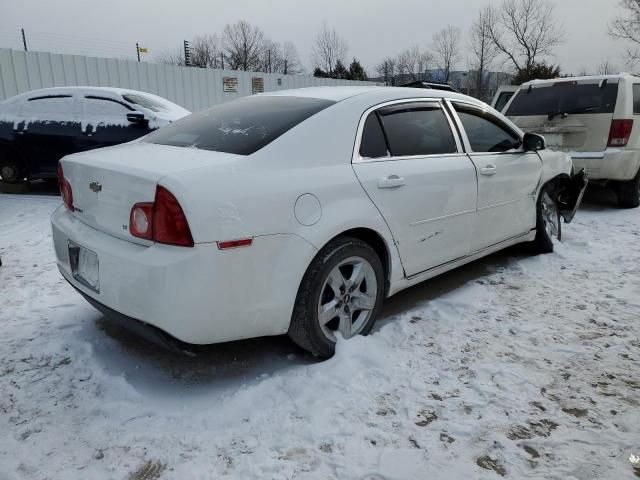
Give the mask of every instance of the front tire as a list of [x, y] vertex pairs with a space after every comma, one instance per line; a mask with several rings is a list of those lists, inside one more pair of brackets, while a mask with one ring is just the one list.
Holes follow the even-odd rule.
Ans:
[[640, 170], [636, 175], [634, 179], [619, 184], [617, 189], [618, 205], [624, 208], [635, 208], [640, 206]]
[[550, 253], [554, 251], [553, 239], [561, 240], [561, 218], [556, 201], [549, 190], [543, 189], [539, 197], [537, 208], [537, 215], [536, 236], [533, 244], [534, 248], [537, 253]]
[[317, 356], [328, 358], [334, 354], [337, 335], [348, 338], [358, 335], [365, 335], [370, 332], [382, 304], [384, 293], [384, 270], [380, 259], [371, 246], [361, 240], [350, 237], [343, 237], [331, 241], [316, 256], [305, 273], [299, 289], [288, 333], [291, 339], [301, 347]]

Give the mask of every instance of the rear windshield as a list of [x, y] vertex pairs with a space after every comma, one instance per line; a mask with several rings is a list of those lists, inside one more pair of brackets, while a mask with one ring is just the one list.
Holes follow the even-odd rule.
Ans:
[[618, 89], [618, 83], [608, 83], [602, 87], [598, 84], [576, 84], [572, 82], [559, 82], [551, 86], [528, 89], [524, 88], [517, 93], [506, 112], [506, 116], [532, 116], [568, 113], [576, 114], [614, 113]]
[[259, 150], [304, 120], [335, 103], [327, 100], [302, 97], [276, 96], [255, 96], [238, 99], [189, 116], [144, 137], [143, 141], [158, 144], [195, 148], [242, 155], [249, 155]]

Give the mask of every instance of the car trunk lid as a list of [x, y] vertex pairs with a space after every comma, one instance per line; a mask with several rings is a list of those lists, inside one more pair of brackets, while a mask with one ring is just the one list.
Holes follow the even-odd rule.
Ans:
[[[141, 244], [151, 244], [151, 241], [135, 237], [129, 231], [129, 218], [132, 206], [138, 202], [154, 202], [158, 181], [166, 176], [180, 172], [209, 166], [213, 163], [230, 162], [238, 157], [233, 155], [195, 149], [142, 143], [136, 143], [96, 150], [66, 157], [61, 161], [65, 178], [70, 182], [73, 196], [74, 214], [78, 219], [96, 229], [118, 238]], [[217, 159], [211, 157], [222, 157]]]

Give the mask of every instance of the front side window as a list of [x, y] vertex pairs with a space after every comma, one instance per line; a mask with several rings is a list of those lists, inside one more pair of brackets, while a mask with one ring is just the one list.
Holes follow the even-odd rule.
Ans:
[[392, 105], [378, 110], [389, 145], [391, 156], [412, 156], [457, 153], [456, 143], [447, 118], [439, 105], [422, 103]]
[[123, 99], [130, 103], [134, 104], [155, 112], [160, 112], [169, 111], [172, 109], [166, 104], [164, 104], [157, 100], [151, 97], [140, 94], [134, 93], [127, 93], [122, 95]]
[[261, 149], [298, 124], [335, 103], [329, 100], [305, 97], [285, 96], [252, 96], [231, 101], [191, 115], [143, 137], [145, 142], [182, 147], [188, 147], [242, 155], [249, 155]]
[[519, 135], [511, 130], [498, 119], [492, 115], [476, 109], [454, 104], [455, 109], [466, 133], [473, 152], [504, 152], [519, 147], [521, 143]]
[[117, 101], [105, 98], [95, 97], [84, 97], [84, 110], [87, 115], [98, 117], [110, 117], [108, 118], [117, 117], [126, 120], [126, 114], [130, 109]]
[[73, 97], [69, 95], [55, 95], [57, 96], [36, 97], [30, 99], [22, 105], [21, 111], [21, 115], [25, 117], [31, 117], [45, 119], [71, 119], [73, 112]]

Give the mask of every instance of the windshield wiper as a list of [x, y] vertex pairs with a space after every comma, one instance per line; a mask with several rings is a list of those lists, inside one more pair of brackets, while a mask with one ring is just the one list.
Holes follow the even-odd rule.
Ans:
[[555, 116], [562, 115], [565, 119], [566, 115], [586, 112], [596, 110], [599, 106], [591, 105], [593, 106], [582, 107], [569, 110], [559, 110], [554, 112], [548, 113], [548, 120], [552, 120]]

